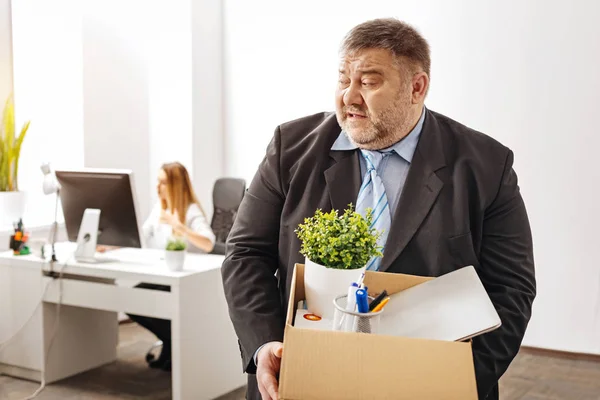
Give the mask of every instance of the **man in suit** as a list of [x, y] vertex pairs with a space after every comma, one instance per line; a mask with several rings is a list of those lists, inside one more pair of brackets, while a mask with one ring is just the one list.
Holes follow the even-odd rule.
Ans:
[[231, 318], [239, 338], [244, 368], [249, 375], [247, 399], [277, 399], [277, 380], [280, 364], [286, 307], [290, 291], [293, 265], [303, 261], [294, 229], [317, 209], [341, 211], [368, 192], [383, 194], [367, 200], [381, 217], [386, 236], [382, 258], [375, 263], [375, 270], [426, 276], [439, 276], [467, 265], [474, 265], [502, 320], [502, 327], [472, 340], [479, 398], [498, 399], [498, 381], [518, 351], [531, 314], [531, 307], [536, 291], [531, 234], [528, 219], [512, 165], [513, 153], [506, 147], [489, 137], [424, 107], [424, 101], [429, 85], [430, 56], [428, 44], [411, 26], [394, 19], [380, 19], [361, 24], [351, 30], [342, 43], [335, 113], [321, 113], [283, 124], [278, 127], [240, 208], [228, 242], [227, 256], [222, 268], [223, 280]]

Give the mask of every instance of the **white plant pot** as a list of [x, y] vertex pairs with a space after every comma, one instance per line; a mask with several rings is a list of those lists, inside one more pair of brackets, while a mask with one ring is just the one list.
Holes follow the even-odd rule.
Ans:
[[[0, 230], [2, 230], [13, 227], [13, 223], [18, 221], [23, 216], [25, 208], [25, 192], [20, 191], [16, 192], [0, 192]], [[27, 223], [24, 219], [24, 224]]]
[[165, 260], [168, 267], [171, 271], [182, 271], [184, 265], [186, 252], [185, 250], [175, 251], [165, 250]]
[[347, 294], [349, 286], [360, 278], [361, 274], [366, 270], [366, 266], [359, 269], [345, 270], [328, 268], [319, 264], [313, 262], [305, 257], [304, 282], [307, 308], [312, 313], [320, 316], [326, 319], [333, 319], [334, 311], [333, 301], [336, 296]]

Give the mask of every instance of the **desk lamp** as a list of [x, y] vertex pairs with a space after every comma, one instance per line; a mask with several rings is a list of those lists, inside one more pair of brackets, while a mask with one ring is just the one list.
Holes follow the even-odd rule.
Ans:
[[57, 261], [55, 249], [56, 238], [58, 229], [57, 215], [58, 213], [58, 205], [60, 190], [60, 185], [57, 180], [55, 175], [49, 163], [44, 163], [41, 165], [41, 169], [44, 175], [43, 190], [44, 194], [48, 195], [52, 194], [56, 194], [54, 221], [52, 226], [51, 235], [51, 243], [52, 253], [51, 260], [53, 263]]

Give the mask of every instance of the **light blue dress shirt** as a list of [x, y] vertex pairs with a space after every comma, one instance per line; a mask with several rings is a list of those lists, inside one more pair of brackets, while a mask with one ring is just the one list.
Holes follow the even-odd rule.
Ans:
[[[388, 201], [390, 205], [390, 211], [392, 218], [399, 201], [413, 157], [422, 129], [425, 118], [425, 107], [417, 124], [409, 134], [397, 143], [385, 149], [379, 150], [382, 152], [389, 152], [390, 154], [383, 158], [377, 169], [377, 173], [382, 179]], [[350, 141], [346, 133], [342, 131], [332, 146], [331, 150], [338, 151], [346, 151], [359, 148]], [[360, 159], [361, 177], [364, 177], [367, 170], [365, 160], [361, 153]]]

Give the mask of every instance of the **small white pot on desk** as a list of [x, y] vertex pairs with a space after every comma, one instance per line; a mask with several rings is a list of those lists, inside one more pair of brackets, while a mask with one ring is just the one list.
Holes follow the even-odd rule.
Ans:
[[186, 250], [165, 250], [165, 260], [169, 270], [174, 271], [182, 271], [184, 264], [185, 260]]
[[311, 261], [305, 257], [304, 283], [307, 308], [312, 313], [320, 316], [326, 319], [333, 319], [334, 311], [333, 300], [340, 295], [347, 294], [350, 284], [357, 281], [361, 275], [366, 270], [366, 266], [358, 269], [341, 269], [329, 268]]

